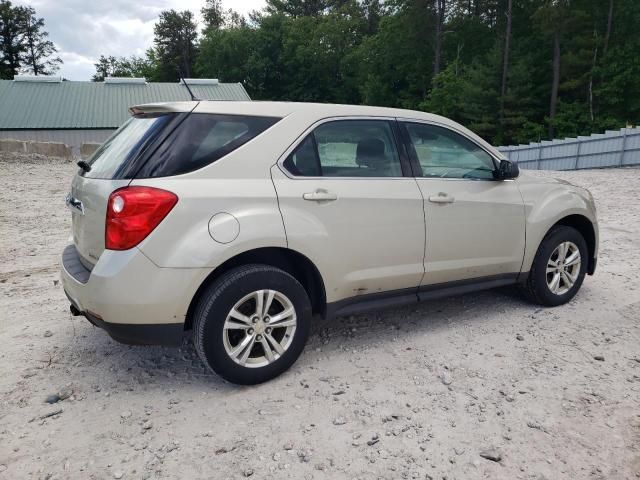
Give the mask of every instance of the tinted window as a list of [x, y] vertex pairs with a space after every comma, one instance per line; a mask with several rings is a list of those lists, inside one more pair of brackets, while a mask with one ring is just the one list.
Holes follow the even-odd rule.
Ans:
[[172, 132], [153, 155], [146, 161], [135, 177], [142, 178], [171, 176], [190, 172], [203, 167], [223, 157], [252, 139], [277, 122], [279, 118], [233, 115], [191, 114]]
[[292, 154], [288, 156], [284, 163], [285, 168], [293, 174], [297, 176], [321, 176], [321, 173], [312, 133], [296, 148], [296, 149]]
[[402, 177], [401, 166], [390, 124], [386, 121], [370, 120], [342, 120], [323, 123], [315, 129], [285, 162], [285, 167], [295, 175], [308, 176], [343, 177]]
[[87, 161], [91, 168], [90, 172], [81, 172], [86, 178], [113, 178], [118, 176], [118, 171], [124, 168], [135, 157], [140, 154], [151, 141], [162, 131], [172, 118], [172, 114], [162, 115], [144, 115], [132, 117], [123, 124]]
[[412, 123], [405, 123], [408, 133], [424, 177], [487, 179], [493, 179], [495, 167], [491, 156], [476, 144], [459, 134], [448, 129], [431, 125]]

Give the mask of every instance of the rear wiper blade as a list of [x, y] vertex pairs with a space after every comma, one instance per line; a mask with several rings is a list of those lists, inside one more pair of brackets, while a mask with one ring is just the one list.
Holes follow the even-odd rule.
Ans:
[[89, 172], [91, 171], [91, 167], [86, 161], [82, 160], [81, 160], [77, 162], [77, 165], [85, 172]]

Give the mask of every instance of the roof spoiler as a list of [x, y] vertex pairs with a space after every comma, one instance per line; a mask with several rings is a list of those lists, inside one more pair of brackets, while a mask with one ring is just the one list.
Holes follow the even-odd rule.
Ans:
[[130, 107], [129, 111], [131, 115], [135, 115], [153, 113], [165, 113], [176, 112], [189, 113], [198, 105], [198, 101], [190, 101], [186, 102], [178, 102], [156, 103], [138, 105]]

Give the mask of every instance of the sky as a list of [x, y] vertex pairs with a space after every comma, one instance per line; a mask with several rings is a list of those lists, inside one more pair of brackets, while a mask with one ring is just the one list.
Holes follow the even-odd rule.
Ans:
[[[191, 10], [201, 22], [200, 11], [206, 0], [12, 0], [13, 4], [30, 5], [35, 9], [38, 17], [43, 17], [50, 39], [58, 46], [60, 56], [64, 62], [58, 73], [68, 80], [89, 80], [95, 71], [94, 63], [101, 54], [119, 56], [142, 55], [153, 42], [153, 27], [161, 11], [169, 9]], [[243, 14], [264, 7], [265, 0], [222, 0], [224, 10], [231, 8]]]

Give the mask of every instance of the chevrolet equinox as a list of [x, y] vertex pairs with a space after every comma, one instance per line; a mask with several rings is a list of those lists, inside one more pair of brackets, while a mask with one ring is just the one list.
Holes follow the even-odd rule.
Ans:
[[377, 107], [297, 103], [196, 101], [132, 106], [130, 119], [86, 161], [81, 161], [65, 202], [72, 213], [72, 237], [62, 256], [62, 283], [74, 315], [82, 315], [119, 341], [132, 344], [180, 344], [184, 331], [191, 330], [197, 352], [207, 366], [232, 383], [253, 384], [271, 379], [291, 367], [304, 348], [313, 318], [344, 315], [516, 283], [531, 301], [547, 306], [563, 305], [575, 296], [586, 274], [594, 274], [599, 246], [595, 201], [587, 190], [559, 180], [520, 174], [518, 166], [472, 132], [447, 118], [421, 112]]

